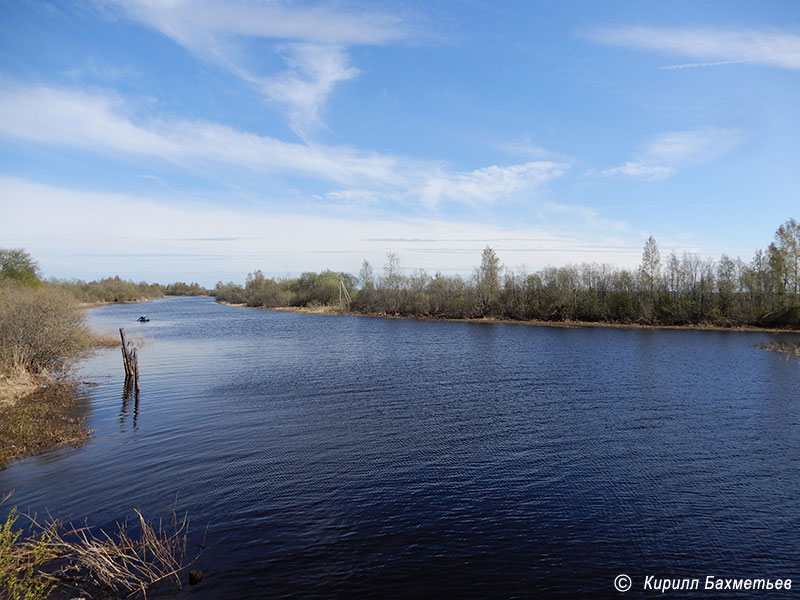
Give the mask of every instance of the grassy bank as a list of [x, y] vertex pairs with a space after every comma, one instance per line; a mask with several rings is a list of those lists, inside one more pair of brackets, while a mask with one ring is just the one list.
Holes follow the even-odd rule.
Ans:
[[91, 434], [81, 419], [73, 415], [76, 404], [76, 382], [54, 380], [43, 376], [35, 377], [25, 374], [15, 378], [3, 377], [0, 383], [0, 468], [5, 467], [14, 458], [34, 454], [63, 445], [80, 445]]
[[[0, 374], [0, 470], [15, 458], [35, 454], [63, 445], [81, 445], [91, 433], [81, 419], [73, 415], [77, 400], [76, 393], [78, 384], [66, 371], [55, 375], [44, 372], [36, 373], [17, 367]], [[86, 343], [93, 347], [119, 347], [119, 338], [111, 334], [91, 334], [86, 337]]]

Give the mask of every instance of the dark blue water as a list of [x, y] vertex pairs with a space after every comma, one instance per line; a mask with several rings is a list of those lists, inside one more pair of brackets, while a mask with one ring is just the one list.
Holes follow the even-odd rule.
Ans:
[[[573, 329], [288, 314], [220, 306], [205, 297], [93, 308], [89, 316], [94, 327], [111, 332], [122, 325], [139, 344], [142, 387], [139, 402], [124, 398], [120, 349], [103, 350], [82, 366], [81, 377], [98, 385], [86, 388], [80, 404], [94, 433], [88, 445], [22, 460], [0, 473], [0, 491], [14, 488], [13, 504], [107, 527], [140, 507], [146, 515], [166, 515], [174, 504], [191, 515], [193, 548], [204, 538], [207, 546], [196, 565], [207, 573], [203, 583], [179, 594], [191, 598], [528, 598], [617, 597], [611, 582], [619, 572], [632, 576], [635, 588], [626, 597], [644, 597], [643, 577], [742, 577], [793, 578], [800, 588], [800, 361], [754, 348], [770, 334], [725, 332]], [[134, 322], [144, 312], [152, 322]]]

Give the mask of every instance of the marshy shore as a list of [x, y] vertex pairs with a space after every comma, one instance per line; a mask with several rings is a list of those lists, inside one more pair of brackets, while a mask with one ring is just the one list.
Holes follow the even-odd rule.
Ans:
[[6, 467], [13, 459], [38, 453], [65, 445], [80, 445], [90, 436], [91, 432], [80, 417], [74, 415], [77, 404], [77, 382], [72, 380], [57, 380], [49, 377], [21, 374], [0, 378], [0, 469]]

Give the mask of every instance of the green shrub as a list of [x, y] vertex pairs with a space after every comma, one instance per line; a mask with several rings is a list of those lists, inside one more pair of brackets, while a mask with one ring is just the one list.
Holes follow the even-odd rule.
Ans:
[[18, 516], [16, 507], [11, 509], [4, 524], [0, 525], [0, 597], [10, 600], [41, 600], [48, 598], [54, 587], [54, 583], [38, 571], [41, 566], [53, 558], [50, 542], [53, 534], [53, 526], [44, 529], [38, 538], [20, 539], [23, 531], [14, 529]]
[[36, 287], [40, 284], [39, 273], [39, 266], [25, 250], [21, 248], [15, 249], [0, 248], [0, 279], [7, 279], [16, 281], [30, 287]]

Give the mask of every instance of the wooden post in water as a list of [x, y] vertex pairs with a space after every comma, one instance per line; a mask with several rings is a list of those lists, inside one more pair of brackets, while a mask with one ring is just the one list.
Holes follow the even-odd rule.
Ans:
[[122, 345], [122, 352], [124, 365], [126, 376], [126, 385], [128, 385], [132, 379], [136, 391], [139, 392], [139, 381], [138, 358], [136, 350], [131, 342], [126, 342], [125, 336], [123, 327], [119, 329], [120, 333]]
[[138, 357], [137, 352], [135, 348], [132, 351], [132, 358], [134, 378], [134, 387], [138, 396], [139, 386], [139, 378]]
[[130, 354], [130, 350], [125, 339], [124, 328], [119, 329], [120, 332], [122, 347], [123, 362], [126, 375], [126, 380], [133, 376], [133, 371]]

